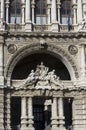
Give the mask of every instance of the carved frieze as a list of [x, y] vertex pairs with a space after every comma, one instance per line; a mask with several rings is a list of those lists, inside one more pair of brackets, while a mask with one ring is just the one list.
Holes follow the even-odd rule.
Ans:
[[41, 89], [43, 88], [37, 89], [32, 89], [28, 88], [27, 90], [21, 89], [12, 91], [11, 94], [11, 96], [15, 96], [20, 97], [24, 96], [25, 97], [34, 96], [32, 97], [37, 96], [43, 96], [52, 97], [50, 96], [55, 97], [63, 97], [64, 96], [64, 92], [63, 91], [59, 89], [60, 90], [56, 90], [52, 89], [53, 90], [45, 89]]
[[57, 90], [51, 89], [41, 89], [43, 88], [35, 89], [36, 88], [33, 89], [29, 88], [25, 89], [21, 88], [23, 89], [20, 89], [12, 91], [11, 95], [14, 96], [19, 96], [20, 97], [25, 96], [23, 97], [34, 96], [32, 97], [37, 96], [47, 96], [51, 97], [49, 96], [56, 97], [69, 97], [76, 98], [74, 97], [78, 98], [82, 96], [84, 91], [85, 90], [83, 90], [79, 88], [65, 89], [62, 90], [58, 89]]

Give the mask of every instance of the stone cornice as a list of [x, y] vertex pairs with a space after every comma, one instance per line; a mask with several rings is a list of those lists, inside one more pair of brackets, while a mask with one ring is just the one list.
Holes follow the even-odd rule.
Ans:
[[75, 38], [86, 37], [86, 33], [84, 32], [69, 32], [61, 33], [63, 32], [59, 33], [61, 32], [56, 33], [52, 32], [24, 32], [10, 31], [11, 32], [5, 31], [1, 31], [0, 34], [0, 36], [13, 37], [50, 37], [63, 38], [67, 37], [71, 38]]
[[72, 98], [76, 97], [80, 94], [86, 93], [86, 89], [80, 88], [66, 89], [62, 89], [64, 90], [60, 89], [54, 90], [53, 88], [52, 90], [46, 89], [34, 89], [36, 88], [30, 89], [31, 88], [27, 89], [24, 89], [16, 90], [12, 88], [7, 88], [9, 87], [5, 88], [5, 92], [6, 90], [8, 92], [10, 89], [10, 94], [13, 96], [18, 96], [19, 97], [23, 96], [28, 97], [31, 95], [36, 96], [45, 96], [60, 97], [70, 97], [68, 98], [72, 97]]

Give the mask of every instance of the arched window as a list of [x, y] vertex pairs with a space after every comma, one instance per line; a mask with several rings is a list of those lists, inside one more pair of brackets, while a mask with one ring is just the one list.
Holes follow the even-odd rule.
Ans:
[[72, 16], [72, 5], [71, 0], [61, 0], [61, 23], [63, 24], [67, 24], [68, 22], [68, 17], [70, 17], [70, 22], [72, 22], [72, 18], [71, 20]]
[[10, 23], [21, 23], [21, 0], [10, 0], [10, 12], [9, 10], [10, 14]]
[[42, 25], [47, 23], [47, 4], [46, 0], [37, 0], [36, 2], [35, 15], [35, 20], [36, 24], [41, 24]]

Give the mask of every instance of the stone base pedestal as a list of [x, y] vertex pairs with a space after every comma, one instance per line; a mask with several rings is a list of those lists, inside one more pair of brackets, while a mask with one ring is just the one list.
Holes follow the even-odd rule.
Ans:
[[35, 128], [33, 127], [28, 127], [28, 130], [35, 130]]
[[74, 26], [74, 31], [76, 32], [78, 29], [78, 25], [76, 23]]
[[32, 25], [31, 21], [27, 21], [29, 22], [26, 22], [25, 27], [25, 31], [27, 32], [31, 32], [32, 30]]
[[24, 127], [19, 130], [28, 130], [28, 126], [27, 128], [25, 127], [24, 129]]
[[0, 130], [5, 130], [4, 127], [0, 127]]
[[[4, 86], [4, 77], [2, 76], [0, 76], [0, 86], [2, 89]], [[2, 85], [3, 87], [1, 87]]]
[[59, 127], [52, 127], [51, 130], [59, 130]]
[[59, 32], [59, 24], [56, 20], [55, 22], [51, 24], [51, 31], [54, 32]]
[[33, 116], [31, 116], [28, 122], [29, 123], [28, 128], [28, 130], [35, 130], [34, 126], [32, 125], [34, 124], [33, 120]]
[[[12, 128], [10, 127], [8, 128], [4, 129], [6, 130], [12, 130]], [[1, 130], [1, 129], [0, 128], [0, 130]]]
[[2, 20], [0, 23], [0, 31], [4, 31], [5, 29], [5, 24]]
[[51, 123], [52, 127], [51, 130], [59, 130], [58, 123], [57, 119], [59, 118], [57, 118], [52, 119], [51, 117], [52, 122]]
[[61, 128], [60, 126], [58, 130], [66, 130], [66, 128], [62, 126]]

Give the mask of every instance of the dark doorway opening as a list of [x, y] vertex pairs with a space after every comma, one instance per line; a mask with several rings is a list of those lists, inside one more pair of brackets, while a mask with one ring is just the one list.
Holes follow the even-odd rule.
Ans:
[[65, 122], [65, 126], [67, 130], [73, 129], [72, 128], [72, 98], [65, 98], [64, 101], [64, 110]]
[[44, 112], [44, 106], [42, 105], [34, 105], [33, 108], [34, 122], [34, 124], [35, 130], [44, 130], [45, 126]]
[[21, 98], [19, 97], [12, 97], [11, 100], [11, 124], [12, 130], [20, 130], [21, 114]]
[[51, 122], [51, 105], [47, 105], [47, 109], [45, 109], [45, 105], [44, 104], [46, 100], [47, 99], [39, 98], [35, 98], [33, 102], [33, 110], [34, 122], [34, 126], [35, 130], [51, 130], [51, 124], [50, 126]]

